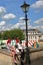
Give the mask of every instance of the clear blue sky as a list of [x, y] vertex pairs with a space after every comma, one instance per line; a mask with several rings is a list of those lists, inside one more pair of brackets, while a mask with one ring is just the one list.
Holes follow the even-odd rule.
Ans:
[[[0, 30], [8, 29], [9, 28], [10, 29], [10, 28], [18, 27], [19, 26], [19, 21], [21, 17], [24, 17], [24, 14], [20, 6], [23, 4], [24, 0], [0, 0]], [[29, 12], [28, 12], [28, 17], [30, 19], [29, 26], [30, 28], [37, 28], [43, 30], [43, 0], [25, 0], [27, 4], [27, 3], [30, 4]], [[18, 23], [18, 24], [17, 23]], [[16, 25], [17, 24], [17, 25]]]

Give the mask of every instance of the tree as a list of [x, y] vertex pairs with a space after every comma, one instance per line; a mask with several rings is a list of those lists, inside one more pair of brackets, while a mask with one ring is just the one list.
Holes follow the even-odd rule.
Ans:
[[0, 32], [0, 39], [2, 39], [2, 34]]
[[16, 29], [12, 32], [14, 32], [14, 38], [19, 38], [20, 40], [24, 40], [25, 37], [22, 30], [20, 29]]
[[20, 29], [13, 29], [15, 30], [4, 31], [3, 34], [3, 39], [9, 39], [7, 38], [14, 39], [19, 38], [20, 40], [24, 40], [25, 38], [25, 37], [22, 30]]

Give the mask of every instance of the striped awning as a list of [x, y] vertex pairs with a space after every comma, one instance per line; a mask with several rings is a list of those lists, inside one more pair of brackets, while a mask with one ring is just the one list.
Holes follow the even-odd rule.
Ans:
[[[31, 40], [29, 40], [28, 43], [28, 47], [31, 47], [33, 45], [35, 41]], [[26, 42], [25, 41], [21, 43], [23, 44], [21, 45], [26, 46]]]

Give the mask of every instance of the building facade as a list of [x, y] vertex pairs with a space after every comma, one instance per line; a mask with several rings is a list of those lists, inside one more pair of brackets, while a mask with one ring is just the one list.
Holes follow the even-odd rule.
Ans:
[[[28, 42], [29, 40], [36, 41], [38, 42], [40, 39], [43, 40], [43, 36], [42, 32], [36, 29], [29, 29], [28, 32]], [[26, 41], [26, 31], [24, 29], [25, 39]]]

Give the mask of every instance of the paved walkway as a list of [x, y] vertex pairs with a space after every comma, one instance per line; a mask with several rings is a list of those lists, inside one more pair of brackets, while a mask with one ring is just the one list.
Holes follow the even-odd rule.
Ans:
[[[0, 65], [12, 65], [12, 62], [11, 61], [7, 61], [11, 58], [6, 59], [6, 56], [5, 58], [4, 56], [5, 60], [2, 60], [2, 57], [0, 57]], [[32, 61], [31, 60], [31, 65], [43, 65], [43, 57], [40, 58], [36, 60]], [[18, 65], [20, 65], [19, 63]], [[25, 65], [25, 64], [24, 63], [24, 65]]]
[[40, 58], [31, 62], [31, 65], [43, 65], [43, 57]]
[[6, 56], [6, 55], [0, 53], [0, 65], [12, 65], [12, 61], [11, 63], [12, 59], [10, 56]]
[[[8, 52], [4, 50], [3, 51], [1, 54], [2, 49], [1, 51], [0, 49], [0, 65], [13, 65], [12, 62], [12, 57], [8, 55], [10, 55], [10, 54], [5, 52]], [[32, 53], [31, 59], [35, 57], [39, 56], [41, 57], [36, 60], [32, 61], [31, 60], [31, 65], [43, 65], [43, 56], [42, 58], [43, 54], [43, 51], [41, 51], [39, 50], [43, 50], [43, 48], [41, 46], [42, 49], [39, 48], [38, 50], [40, 51], [39, 53], [37, 52], [33, 53], [35, 52]], [[34, 48], [33, 52], [35, 50]], [[6, 56], [7, 53], [8, 56]], [[19, 63], [18, 65], [20, 65]], [[2, 53], [3, 53], [3, 54], [2, 55]], [[6, 54], [5, 55], [5, 53], [6, 53]], [[24, 63], [24, 65], [25, 65], [25, 64]]]

